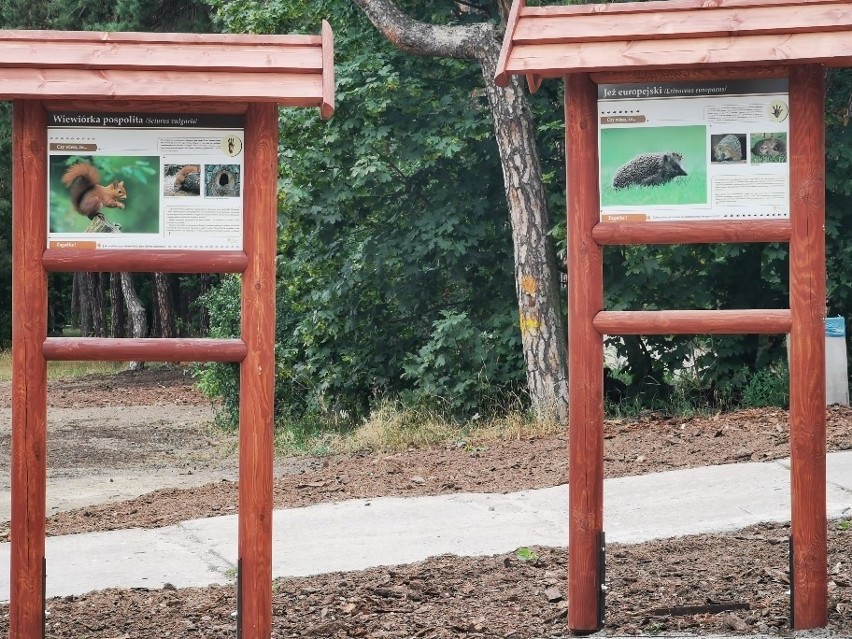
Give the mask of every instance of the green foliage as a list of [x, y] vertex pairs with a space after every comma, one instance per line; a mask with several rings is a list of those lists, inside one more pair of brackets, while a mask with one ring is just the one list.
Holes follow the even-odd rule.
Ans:
[[199, 32], [210, 31], [209, 13], [205, 4], [198, 0], [115, 0], [107, 3], [94, 0], [5, 0], [0, 6], [0, 27], [9, 28], [48, 29], [95, 31], [150, 31]]
[[[487, 408], [483, 405], [514, 388], [523, 368], [516, 326], [512, 252], [499, 162], [488, 109], [480, 98], [482, 79], [478, 66], [471, 62], [414, 58], [394, 50], [349, 2], [259, 4], [213, 0], [216, 19], [230, 29], [317, 32], [321, 16], [330, 18], [335, 30], [337, 112], [329, 122], [320, 122], [315, 111], [289, 109], [281, 110], [280, 187], [276, 393], [278, 418], [286, 421], [312, 415], [354, 421], [368, 414], [383, 398], [404, 395], [412, 401], [443, 397], [449, 410], [470, 413]], [[418, 5], [419, 15], [428, 17], [432, 6]]]
[[[788, 254], [786, 244], [720, 244], [702, 245], [613, 247], [605, 250], [606, 307], [615, 310], [782, 308], [788, 306]], [[712, 336], [708, 337], [662, 336], [612, 338], [608, 341], [625, 360], [633, 381], [629, 389], [629, 397], [640, 397], [645, 405], [660, 400], [666, 401], [672, 390], [672, 377], [688, 361], [693, 372], [692, 392], [697, 403], [706, 402], [712, 406], [721, 398], [729, 397], [741, 383], [740, 377], [744, 366], [751, 372], [786, 358], [782, 336], [751, 335], [747, 336]]]
[[[239, 393], [239, 364], [213, 363], [195, 367], [193, 375], [197, 378], [200, 390], [210, 398], [218, 397], [222, 399], [222, 410], [216, 413], [216, 422], [221, 426], [236, 427], [238, 423]], [[221, 339], [240, 336], [240, 303], [241, 281], [238, 275], [230, 275], [222, 278], [219, 284], [199, 299], [199, 303], [207, 307], [212, 318], [209, 337]]]
[[742, 407], [787, 407], [789, 403], [789, 372], [785, 363], [774, 366], [760, 369], [750, 376], [742, 391]]
[[[852, 279], [852, 244], [849, 240], [849, 230], [852, 226], [852, 149], [852, 106], [852, 69], [832, 69], [827, 72], [826, 93], [826, 217], [827, 289], [827, 316], [841, 315], [849, 320], [852, 315], [852, 288], [849, 284]], [[847, 348], [851, 345], [847, 339]]]
[[[500, 406], [500, 397], [494, 394], [507, 386], [507, 381], [520, 385], [522, 372], [514, 358], [504, 362], [501, 357], [506, 351], [517, 350], [520, 339], [513, 320], [490, 331], [479, 330], [465, 313], [448, 310], [441, 312], [441, 317], [433, 322], [433, 330], [427, 342], [415, 353], [409, 354], [403, 362], [403, 378], [411, 381], [414, 387], [406, 393], [412, 404], [427, 405], [435, 402], [452, 413], [471, 414], [481, 407]], [[514, 320], [508, 315], [495, 319]], [[458, 371], [465, 371], [466, 375], [459, 375]]]
[[526, 563], [537, 564], [540, 558], [537, 553], [533, 550], [527, 547], [520, 547], [515, 552], [515, 556], [521, 561]]

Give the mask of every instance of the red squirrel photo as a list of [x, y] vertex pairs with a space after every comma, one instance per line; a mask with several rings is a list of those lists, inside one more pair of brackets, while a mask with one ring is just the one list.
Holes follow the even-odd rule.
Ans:
[[91, 219], [100, 214], [103, 207], [116, 208], [126, 208], [122, 201], [128, 197], [123, 181], [114, 181], [107, 186], [100, 185], [100, 175], [98, 171], [93, 165], [83, 162], [78, 162], [69, 167], [60, 180], [68, 187], [72, 203], [75, 210]]

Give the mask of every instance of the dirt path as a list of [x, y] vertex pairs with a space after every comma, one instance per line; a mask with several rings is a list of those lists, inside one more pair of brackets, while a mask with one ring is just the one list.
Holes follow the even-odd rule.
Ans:
[[[49, 383], [47, 516], [88, 506], [123, 501], [166, 487], [195, 487], [224, 479], [235, 480], [237, 472], [234, 458], [235, 436], [211, 427], [213, 408], [191, 385], [191, 380], [178, 370], [153, 370], [138, 374], [129, 372], [106, 378], [96, 377]], [[3, 383], [0, 389], [0, 450], [10, 450], [10, 383]], [[0, 522], [7, 522], [10, 510], [10, 455], [3, 455], [0, 459]]]
[[[48, 422], [48, 464], [47, 515], [92, 505], [126, 500], [166, 487], [190, 488], [225, 479], [235, 481], [237, 473], [233, 455], [233, 437], [216, 431], [208, 426], [213, 413], [209, 407], [189, 405], [165, 405], [140, 407], [124, 407], [50, 408]], [[10, 510], [10, 460], [8, 454], [0, 457], [0, 521], [8, 521]], [[0, 450], [9, 450], [10, 409], [4, 407], [0, 412]]]
[[[236, 505], [236, 435], [209, 429], [210, 407], [178, 370], [51, 383], [49, 421], [49, 534], [143, 526], [155, 527], [186, 519], [234, 512]], [[509, 554], [486, 558], [436, 557], [417, 564], [277, 581], [274, 598], [274, 637], [511, 637], [515, 639], [566, 636], [564, 578], [567, 558], [564, 549], [533, 549], [532, 557]], [[607, 546], [607, 621], [609, 634], [657, 635], [669, 632], [744, 635], [756, 632], [784, 635], [788, 615], [786, 526], [763, 525], [729, 535], [706, 535], [627, 546]], [[275, 504], [292, 506], [370, 496], [435, 494], [462, 491], [497, 492], [564, 484], [567, 472], [566, 435], [473, 445], [463, 441], [428, 450], [276, 460]], [[715, 464], [776, 459], [789, 455], [785, 410], [755, 410], [695, 419], [665, 419], [653, 414], [605, 424], [605, 474], [612, 477]], [[231, 638], [235, 636], [233, 585], [203, 589], [117, 590], [49, 601], [47, 628], [49, 637], [116, 637]], [[852, 531], [847, 523], [838, 522], [830, 529], [829, 633], [814, 636], [852, 636]], [[830, 408], [828, 450], [852, 449], [852, 409]], [[0, 384], [0, 451], [9, 449], [9, 384]], [[0, 491], [8, 491], [9, 455], [0, 458]], [[8, 607], [0, 604], [0, 637], [8, 633]], [[4, 508], [7, 492], [0, 507], [0, 542], [7, 535]], [[677, 606], [706, 606], [706, 611], [685, 615]]]

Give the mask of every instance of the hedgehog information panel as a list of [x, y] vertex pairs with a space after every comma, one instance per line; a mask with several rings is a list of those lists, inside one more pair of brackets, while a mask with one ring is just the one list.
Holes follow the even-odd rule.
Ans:
[[243, 228], [244, 119], [239, 115], [136, 113], [67, 113], [53, 112], [48, 114], [48, 247], [84, 249], [112, 248], [209, 249], [241, 249]]
[[787, 78], [698, 82], [598, 85], [598, 94], [601, 218], [603, 222], [745, 219], [784, 219], [789, 217], [789, 107]]

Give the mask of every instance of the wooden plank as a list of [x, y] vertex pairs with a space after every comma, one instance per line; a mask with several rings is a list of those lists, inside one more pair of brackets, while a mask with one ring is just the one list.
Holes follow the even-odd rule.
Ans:
[[61, 100], [87, 99], [150, 100], [175, 100], [181, 102], [204, 100], [218, 102], [230, 98], [241, 102], [274, 102], [289, 106], [320, 106], [322, 101], [322, 78], [320, 74], [269, 73], [261, 74], [243, 74], [231, 72], [210, 73], [165, 71], [156, 73], [112, 70], [102, 71], [77, 69], [59, 70], [4, 69], [0, 73], [0, 99], [18, 99], [37, 97]]
[[617, 42], [516, 45], [507, 60], [506, 74], [538, 74], [544, 77], [560, 77], [567, 72], [617, 71], [632, 70], [739, 65], [752, 67], [756, 65], [797, 62], [824, 64], [830, 66], [852, 66], [852, 31], [792, 34], [788, 36], [759, 35], [746, 38], [718, 37]]
[[789, 221], [761, 220], [759, 221], [713, 221], [622, 223], [599, 223], [592, 229], [592, 236], [599, 245], [683, 244], [708, 243], [784, 242], [790, 240], [791, 226]]
[[[743, 37], [773, 33], [781, 38], [793, 33], [849, 30], [852, 25], [852, 4], [808, 4], [792, 8], [773, 4], [742, 8], [693, 9], [674, 12], [670, 11], [626, 13], [615, 16], [605, 13], [564, 16], [527, 16], [519, 22], [512, 38], [512, 45], [581, 42], [630, 41], [667, 38], [732, 36]], [[795, 11], [795, 20], [791, 20], [791, 11]]]
[[675, 310], [653, 311], [603, 311], [597, 314], [593, 321], [594, 329], [603, 335], [673, 335], [706, 334], [782, 334], [790, 332], [791, 324], [791, 312], [786, 309], [748, 309], [746, 310]]
[[314, 45], [300, 45], [262, 46], [241, 44], [193, 44], [152, 42], [148, 43], [105, 43], [57, 41], [0, 41], [0, 76], [3, 68], [76, 69], [109, 69], [163, 71], [173, 70], [214, 72], [227, 71], [244, 73], [259, 72], [274, 72], [321, 73], [323, 64], [322, 47]]
[[520, 12], [525, 6], [525, 0], [514, 0], [509, 13], [499, 56], [498, 61], [496, 66], [495, 77], [500, 79], [498, 86], [508, 86], [508, 78], [505, 73], [506, 63], [511, 50], [514, 32], [516, 27]]
[[239, 512], [238, 555], [240, 564], [239, 621], [241, 639], [269, 639], [271, 632], [272, 598], [272, 496], [275, 306], [278, 146], [278, 111], [273, 105], [253, 104], [248, 109], [245, 131], [245, 210], [251, 213], [244, 216], [244, 248], [250, 261], [243, 275], [241, 329], [248, 351], [240, 366], [240, 389]]
[[789, 347], [790, 367], [790, 421], [793, 569], [792, 583], [794, 624], [796, 630], [824, 627], [827, 621], [826, 423], [825, 348], [824, 325], [826, 296], [825, 249], [824, 70], [817, 66], [801, 66], [792, 68], [790, 79], [790, 198], [792, 233], [790, 243], [790, 303], [792, 319]]
[[335, 102], [335, 80], [334, 57], [334, 43], [333, 32], [330, 25], [327, 21], [323, 20], [322, 25], [322, 102], [320, 108], [321, 119], [328, 119], [333, 115]]
[[665, 68], [652, 70], [611, 71], [591, 74], [592, 80], [597, 84], [642, 83], [661, 83], [691, 81], [702, 81], [748, 79], [782, 78], [789, 76], [789, 67], [785, 65], [773, 65], [756, 67], [749, 66], [696, 68], [680, 69]]
[[157, 43], [170, 44], [181, 43], [189, 46], [197, 44], [276, 46], [299, 45], [304, 46], [321, 44], [321, 37], [316, 35], [235, 34], [160, 33], [144, 32], [107, 32], [85, 31], [21, 30], [0, 29], [0, 47], [5, 42], [83, 42], [95, 44], [104, 43], [126, 44], [131, 43]]
[[588, 76], [574, 74], [565, 79], [565, 95], [568, 240], [569, 388], [569, 499], [568, 626], [573, 632], [582, 633], [599, 630], [601, 580], [598, 541], [603, 528], [603, 340], [592, 324], [593, 317], [603, 308], [603, 268], [602, 249], [592, 240], [591, 233], [599, 217], [599, 194], [597, 140], [597, 89]]
[[541, 76], [534, 74], [527, 74], [526, 78], [528, 86], [530, 92], [534, 94], [538, 91], [542, 83], [543, 79]]
[[13, 147], [12, 180], [14, 197], [12, 204], [12, 392], [11, 405], [11, 525], [9, 631], [9, 639], [35, 639], [43, 637], [46, 489], [47, 425], [46, 396], [46, 362], [41, 353], [41, 345], [47, 335], [47, 276], [41, 265], [41, 253], [46, 241], [47, 227], [47, 160], [46, 115], [40, 102], [22, 101], [13, 104]]
[[194, 101], [182, 100], [157, 101], [147, 100], [143, 101], [129, 100], [58, 99], [45, 103], [45, 107], [48, 112], [74, 111], [79, 112], [127, 112], [156, 113], [198, 113], [221, 114], [244, 114], [247, 109], [247, 103], [234, 101], [228, 102], [220, 102], [206, 101], [200, 104]]
[[247, 348], [242, 339], [143, 338], [46, 338], [42, 346], [42, 354], [47, 361], [146, 361], [187, 362], [240, 362], [245, 356]]
[[241, 251], [194, 251], [150, 249], [142, 250], [118, 249], [103, 249], [91, 250], [52, 248], [43, 252], [42, 263], [45, 269], [50, 272], [153, 272], [176, 273], [242, 273], [248, 262], [246, 254]]
[[760, 6], [768, 4], [794, 9], [801, 6], [810, 5], [836, 4], [841, 5], [848, 4], [850, 0], [713, 0], [709, 2], [705, 0], [660, 0], [650, 2], [606, 3], [567, 6], [557, 5], [549, 5], [524, 8], [521, 12], [521, 17], [534, 16], [576, 16], [590, 14], [605, 14], [609, 16], [628, 13], [672, 12], [702, 8], [709, 12], [722, 8], [742, 8]]

